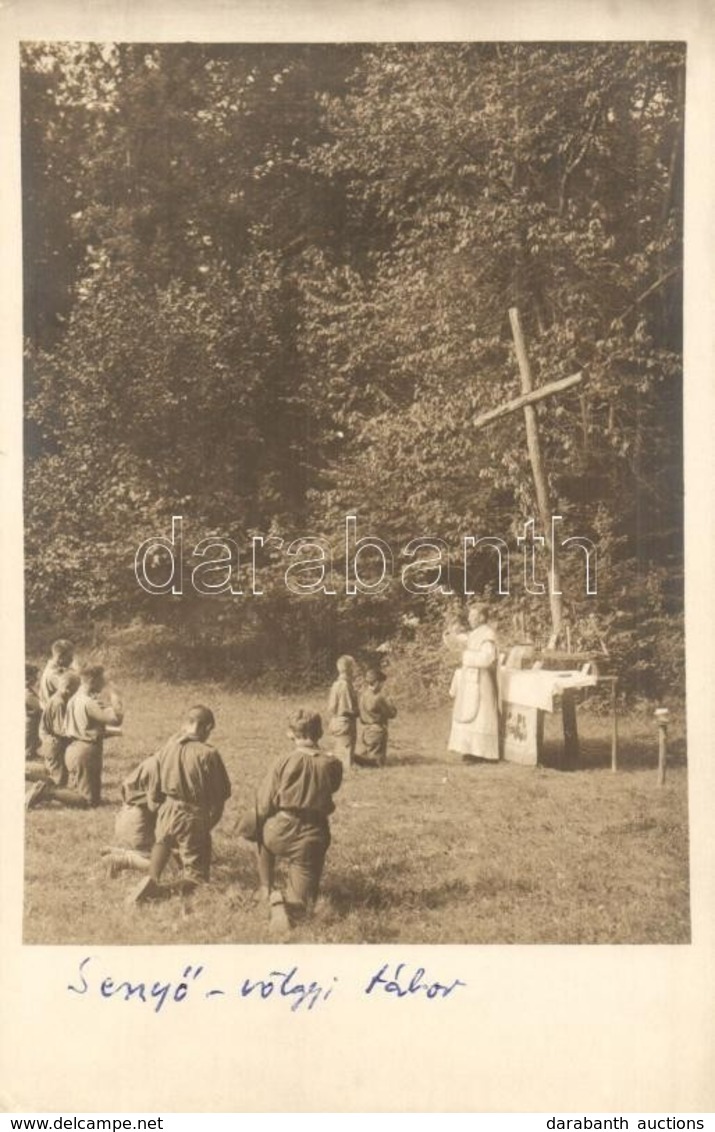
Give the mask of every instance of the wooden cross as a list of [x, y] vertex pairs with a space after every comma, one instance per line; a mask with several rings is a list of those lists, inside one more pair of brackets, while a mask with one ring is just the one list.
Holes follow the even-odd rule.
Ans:
[[509, 402], [479, 416], [474, 423], [476, 429], [523, 408], [525, 418], [528, 450], [532, 469], [538, 510], [546, 541], [546, 545], [551, 553], [551, 565], [549, 571], [549, 592], [552, 627], [552, 634], [547, 647], [554, 648], [561, 632], [562, 616], [562, 600], [557, 549], [552, 543], [552, 515], [548, 492], [548, 486], [542, 460], [535, 403], [582, 383], [584, 377], [582, 372], [548, 383], [534, 390], [529, 361], [520, 324], [518, 308], [510, 308], [509, 315], [521, 379], [522, 395]]

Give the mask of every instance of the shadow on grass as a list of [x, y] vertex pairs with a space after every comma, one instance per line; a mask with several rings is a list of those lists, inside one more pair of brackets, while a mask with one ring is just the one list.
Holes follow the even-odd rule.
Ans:
[[396, 766], [435, 765], [446, 761], [446, 752], [428, 753], [421, 753], [408, 744], [397, 743], [388, 747], [387, 766]]
[[[540, 763], [545, 768], [569, 771], [611, 768], [611, 738], [589, 738], [580, 738], [580, 758], [572, 765], [565, 765], [563, 759], [563, 743], [555, 739], [549, 739], [545, 741]], [[617, 758], [617, 769], [619, 773], [637, 770], [651, 769], [656, 772], [658, 764], [658, 742], [656, 736], [652, 741], [645, 738], [630, 738], [619, 743]], [[667, 756], [667, 766], [674, 768], [682, 768], [687, 766], [686, 740], [678, 739], [671, 744]]]
[[217, 887], [223, 889], [236, 886], [240, 891], [253, 893], [258, 888], [258, 875], [255, 855], [250, 851], [238, 851], [228, 855], [222, 854], [220, 858], [216, 856], [212, 864], [211, 877], [213, 884]]
[[460, 879], [449, 880], [440, 884], [418, 888], [394, 883], [394, 878], [388, 883], [355, 873], [336, 872], [330, 875], [324, 886], [324, 895], [339, 916], [344, 916], [359, 910], [378, 912], [394, 911], [423, 913], [460, 904], [473, 905], [475, 901], [500, 895], [508, 888], [512, 892], [526, 894], [532, 891], [532, 886], [522, 879], [508, 880], [487, 874], [475, 883], [469, 883]]
[[338, 915], [345, 916], [359, 909], [377, 912], [413, 908], [423, 910], [442, 906], [467, 895], [469, 887], [462, 881], [449, 882], [432, 889], [417, 890], [383, 883], [359, 874], [333, 873], [324, 885], [324, 894]]

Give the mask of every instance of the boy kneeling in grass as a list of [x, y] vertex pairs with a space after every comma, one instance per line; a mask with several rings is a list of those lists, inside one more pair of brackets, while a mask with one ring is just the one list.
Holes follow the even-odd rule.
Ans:
[[149, 809], [147, 792], [157, 775], [156, 756], [152, 755], [143, 761], [121, 784], [122, 805], [115, 820], [114, 839], [112, 846], [103, 848], [101, 852], [107, 867], [107, 875], [112, 879], [125, 868], [149, 873], [151, 854], [155, 840], [156, 812]]
[[311, 911], [317, 897], [326, 854], [331, 840], [328, 817], [335, 809], [333, 795], [340, 787], [343, 775], [343, 765], [340, 759], [322, 751], [318, 745], [323, 732], [320, 714], [301, 709], [289, 718], [289, 733], [295, 744], [293, 752], [277, 761], [261, 783], [256, 795], [254, 837], [257, 842], [257, 858], [261, 897], [270, 902], [272, 926], [279, 929], [288, 925], [281, 892], [273, 890], [276, 856], [288, 862], [287, 904], [289, 913], [298, 918]]
[[42, 711], [37, 692], [37, 685], [38, 669], [36, 665], [25, 664], [25, 760], [33, 760], [37, 757], [37, 753], [40, 743], [39, 732], [40, 720]]
[[68, 702], [79, 688], [80, 681], [78, 674], [68, 670], [59, 677], [57, 691], [53, 694], [42, 712], [40, 727], [40, 734], [42, 741], [41, 751], [48, 776], [56, 786], [63, 787], [67, 784], [68, 772], [65, 763], [65, 751], [68, 745], [68, 739], [66, 733], [66, 719]]
[[50, 698], [42, 712], [40, 724], [40, 735], [42, 742], [40, 750], [43, 757], [43, 767], [26, 768], [25, 778], [35, 783], [26, 793], [25, 804], [27, 810], [52, 802], [73, 808], [85, 808], [90, 804], [86, 793], [67, 787], [68, 771], [65, 762], [65, 752], [69, 743], [66, 733], [66, 722], [68, 703], [77, 691], [80, 683], [79, 677], [74, 671], [66, 670], [58, 678], [57, 689]]
[[363, 727], [362, 740], [364, 749], [357, 760], [359, 765], [383, 767], [387, 760], [388, 727], [389, 721], [397, 715], [397, 709], [382, 690], [386, 678], [379, 669], [372, 668], [367, 671], [365, 678], [366, 687], [359, 696], [360, 716]]
[[182, 865], [184, 887], [192, 888], [209, 878], [211, 855], [211, 831], [221, 818], [225, 804], [232, 791], [226, 769], [218, 750], [206, 743], [216, 723], [212, 711], [201, 704], [190, 709], [183, 726], [156, 754], [147, 789], [147, 807], [156, 813], [155, 843], [151, 852], [148, 877], [144, 878], [130, 898], [130, 902], [137, 903], [166, 894], [168, 890], [160, 885], [161, 875], [174, 850]]
[[337, 678], [331, 687], [328, 702], [328, 732], [332, 738], [334, 755], [341, 760], [347, 772], [354, 764], [354, 759], [357, 734], [357, 720], [359, 713], [358, 697], [354, 684], [356, 666], [352, 656], [343, 655], [336, 661]]
[[69, 786], [92, 807], [100, 806], [101, 796], [104, 739], [113, 734], [119, 734], [123, 718], [123, 708], [118, 692], [107, 681], [104, 668], [100, 665], [85, 665], [80, 672], [80, 685], [67, 703], [63, 730], [68, 740], [63, 759], [69, 775]]

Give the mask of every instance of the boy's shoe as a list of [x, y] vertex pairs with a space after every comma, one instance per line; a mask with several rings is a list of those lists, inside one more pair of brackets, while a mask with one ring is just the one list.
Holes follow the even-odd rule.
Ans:
[[28, 810], [35, 807], [46, 793], [49, 783], [43, 780], [33, 784], [27, 792], [25, 796], [25, 809]]
[[161, 890], [152, 877], [149, 876], [142, 879], [138, 886], [132, 892], [127, 899], [127, 905], [135, 905], [157, 897]]

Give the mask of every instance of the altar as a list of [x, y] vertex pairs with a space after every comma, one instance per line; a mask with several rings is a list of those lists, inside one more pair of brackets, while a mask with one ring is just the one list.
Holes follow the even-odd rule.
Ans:
[[539, 763], [542, 752], [545, 713], [561, 711], [564, 733], [564, 752], [563, 765], [573, 765], [578, 759], [578, 733], [576, 715], [577, 694], [580, 690], [597, 687], [600, 676], [589, 671], [579, 670], [551, 670], [540, 668], [509, 668], [502, 665], [499, 670], [499, 687], [502, 742], [502, 756], [506, 761], [533, 766]]

